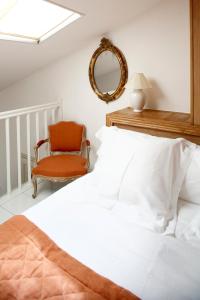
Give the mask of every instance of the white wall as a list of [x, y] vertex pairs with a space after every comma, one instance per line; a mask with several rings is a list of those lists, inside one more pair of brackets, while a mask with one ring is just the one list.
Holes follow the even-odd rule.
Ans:
[[[126, 57], [130, 75], [134, 72], [142, 72], [149, 77], [152, 83], [153, 87], [148, 93], [148, 107], [166, 110], [185, 112], [189, 112], [190, 78], [189, 61], [190, 63], [189, 42], [189, 7], [188, 0], [169, 0], [160, 2], [156, 7], [139, 16], [126, 26], [114, 32], [109, 32], [109, 37], [115, 45], [119, 47]], [[106, 113], [125, 107], [129, 105], [129, 96], [126, 91], [117, 101], [107, 104], [97, 98], [90, 86], [88, 75], [88, 69], [91, 56], [98, 46], [100, 41], [100, 36], [89, 43], [87, 48], [80, 50], [68, 57], [66, 57], [5, 90], [0, 93], [0, 111], [4, 110], [63, 99], [64, 113], [65, 118], [78, 121], [86, 124], [89, 138], [90, 138], [95, 149], [96, 142], [94, 138], [94, 134], [99, 127], [105, 124], [105, 117]]]

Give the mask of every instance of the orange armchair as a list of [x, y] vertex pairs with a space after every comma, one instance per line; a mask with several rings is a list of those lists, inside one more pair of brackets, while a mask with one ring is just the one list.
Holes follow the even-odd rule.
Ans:
[[[34, 199], [37, 195], [37, 178], [41, 178], [46, 179], [52, 181], [59, 181], [61, 182], [75, 179], [87, 173], [89, 168], [89, 160], [90, 142], [86, 138], [86, 133], [85, 126], [72, 122], [67, 121], [63, 121], [56, 124], [49, 126], [49, 138], [44, 140], [40, 140], [34, 148], [35, 152], [35, 156], [36, 166], [32, 170], [32, 180], [34, 191], [32, 196]], [[38, 161], [38, 150], [41, 146], [48, 142], [50, 146], [50, 155]]]

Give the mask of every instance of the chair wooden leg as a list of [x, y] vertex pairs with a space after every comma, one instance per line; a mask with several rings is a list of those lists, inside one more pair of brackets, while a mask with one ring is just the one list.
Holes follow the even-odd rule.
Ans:
[[32, 178], [33, 188], [34, 192], [33, 190], [32, 198], [34, 198], [35, 199], [37, 195], [37, 179], [34, 175]]

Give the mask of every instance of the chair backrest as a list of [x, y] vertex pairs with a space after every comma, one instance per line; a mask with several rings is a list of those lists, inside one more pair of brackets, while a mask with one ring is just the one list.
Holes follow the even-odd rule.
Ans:
[[52, 152], [57, 151], [61, 152], [65, 152], [80, 151], [81, 149], [82, 141], [85, 136], [85, 126], [83, 125], [78, 124], [74, 122], [68, 121], [62, 121], [58, 123], [53, 125], [49, 125], [49, 137], [50, 149]]

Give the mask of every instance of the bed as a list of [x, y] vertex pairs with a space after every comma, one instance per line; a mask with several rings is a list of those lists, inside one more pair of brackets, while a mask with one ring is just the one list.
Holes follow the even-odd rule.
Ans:
[[[173, 233], [169, 231], [158, 233], [132, 221], [130, 206], [116, 201], [115, 197], [108, 197], [100, 192], [102, 186], [95, 185], [92, 172], [77, 180], [58, 191], [39, 204], [26, 211], [23, 215], [40, 229], [64, 251], [98, 274], [140, 298], [146, 300], [168, 299], [173, 300], [200, 299], [200, 249], [199, 244], [195, 245], [181, 238], [182, 233], [199, 209], [200, 205], [178, 199], [178, 217]], [[87, 299], [77, 295], [77, 298], [65, 298], [68, 299]], [[104, 299], [119, 299], [109, 296]], [[113, 181], [112, 189], [116, 182]], [[106, 188], [110, 189], [110, 185]]]
[[[112, 207], [112, 203], [107, 204], [107, 199], [102, 199], [89, 183], [91, 174], [89, 174], [57, 192], [41, 203], [25, 212], [25, 216], [40, 227], [45, 232], [63, 249], [93, 270], [132, 292], [137, 295], [142, 299], [176, 299], [199, 299], [200, 291], [200, 259], [199, 261], [200, 250], [194, 248], [182, 241], [169, 236], [163, 236], [144, 229], [138, 226], [130, 227], [129, 223], [107, 207]], [[58, 206], [61, 213], [56, 213]]]

